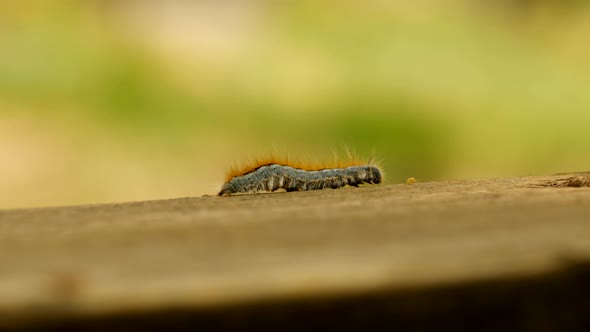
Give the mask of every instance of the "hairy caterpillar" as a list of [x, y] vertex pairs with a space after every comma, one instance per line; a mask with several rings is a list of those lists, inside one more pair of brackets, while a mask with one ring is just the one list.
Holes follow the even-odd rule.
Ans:
[[287, 191], [303, 191], [318, 190], [328, 188], [336, 189], [348, 185], [358, 187], [359, 183], [378, 184], [382, 182], [382, 173], [379, 168], [370, 163], [363, 165], [357, 162], [351, 162], [346, 165], [337, 165], [331, 168], [314, 166], [310, 167], [303, 164], [292, 163], [271, 159], [263, 161], [257, 161], [240, 169], [235, 169], [230, 172], [218, 195], [225, 196], [237, 193], [254, 193], [262, 191], [272, 192], [281, 188]]

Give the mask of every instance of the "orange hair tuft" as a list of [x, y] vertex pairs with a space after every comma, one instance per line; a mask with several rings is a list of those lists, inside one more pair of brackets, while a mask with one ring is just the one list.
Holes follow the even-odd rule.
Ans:
[[282, 158], [275, 155], [271, 155], [266, 157], [251, 160], [241, 165], [230, 168], [226, 175], [226, 182], [237, 176], [241, 176], [252, 172], [263, 166], [275, 164], [286, 166], [309, 171], [313, 171], [332, 168], [345, 168], [351, 166], [360, 166], [368, 163], [359, 161], [358, 159], [349, 154], [348, 157], [345, 161], [334, 159], [333, 161], [325, 163], [309, 163], [298, 160], [292, 160], [287, 156]]

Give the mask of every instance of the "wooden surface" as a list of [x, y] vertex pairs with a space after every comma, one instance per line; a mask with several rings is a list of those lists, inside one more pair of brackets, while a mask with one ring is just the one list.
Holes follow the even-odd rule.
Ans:
[[590, 306], [590, 180], [584, 174], [379, 186], [310, 192], [281, 193], [219, 197], [214, 196], [116, 204], [13, 210], [0, 210], [0, 330], [81, 329], [89, 330], [164, 329], [183, 327], [281, 329], [297, 330], [310, 327], [335, 327], [349, 329], [378, 325], [418, 330], [440, 327], [469, 330], [475, 327], [515, 328], [521, 330], [541, 330], [566, 327], [580, 331], [590, 327], [589, 319], [584, 314]]

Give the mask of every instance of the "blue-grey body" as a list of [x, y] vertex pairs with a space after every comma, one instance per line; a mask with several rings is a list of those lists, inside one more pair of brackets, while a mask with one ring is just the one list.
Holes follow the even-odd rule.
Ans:
[[382, 183], [382, 173], [376, 166], [352, 166], [344, 168], [339, 168], [325, 169], [312, 171], [300, 169], [289, 166], [276, 164], [271, 164], [262, 166], [249, 173], [234, 177], [224, 184], [219, 194], [220, 196], [238, 193], [255, 193], [261, 191], [266, 191], [271, 192], [281, 188], [287, 191], [301, 191], [318, 190], [328, 188], [336, 189], [347, 185], [356, 186], [363, 183], [374, 184]]

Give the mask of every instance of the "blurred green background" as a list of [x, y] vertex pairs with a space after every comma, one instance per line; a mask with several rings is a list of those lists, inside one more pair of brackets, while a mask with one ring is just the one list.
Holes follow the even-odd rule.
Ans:
[[410, 176], [420, 181], [543, 174], [590, 170], [590, 42], [590, 7], [587, 1], [500, 0], [336, 1], [48, 1], [4, 1], [0, 5], [0, 208], [139, 200], [215, 194], [222, 185], [225, 169], [250, 157], [278, 150], [306, 160], [326, 160], [346, 146], [365, 157], [376, 155], [382, 162], [389, 183], [403, 182]]

